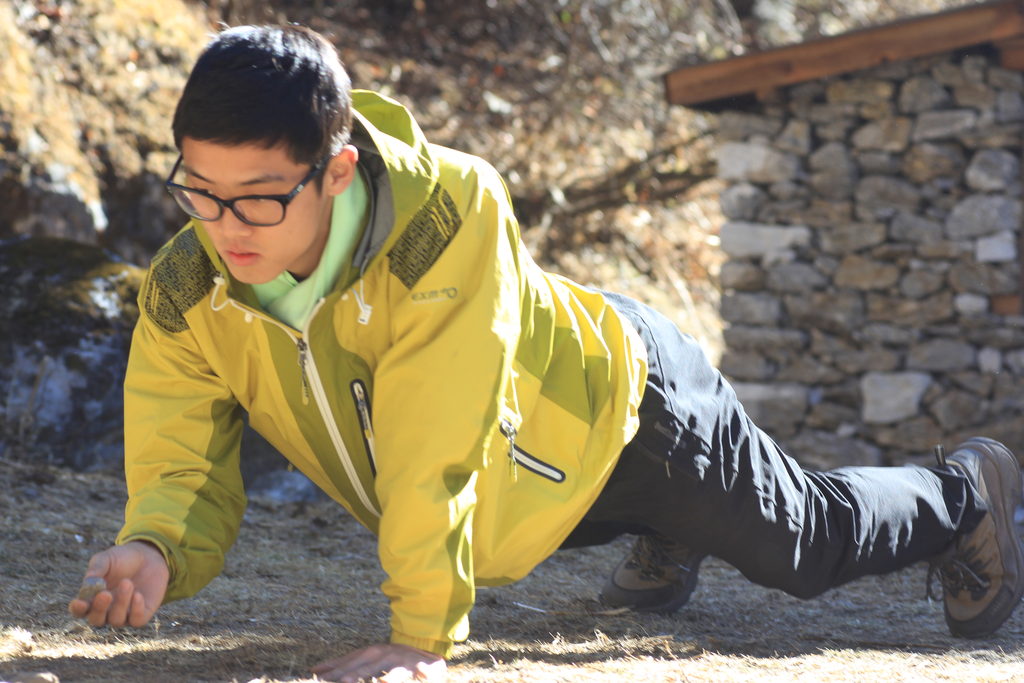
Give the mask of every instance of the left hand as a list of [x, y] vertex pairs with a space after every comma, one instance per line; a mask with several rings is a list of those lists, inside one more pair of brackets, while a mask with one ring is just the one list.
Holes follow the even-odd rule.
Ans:
[[430, 683], [440, 683], [447, 680], [446, 662], [442, 657], [426, 651], [400, 644], [376, 644], [350, 653], [342, 657], [322, 662], [313, 668], [312, 672], [324, 680], [342, 683], [357, 683], [364, 681], [376, 680], [382, 683], [398, 683], [404, 681], [426, 681]]

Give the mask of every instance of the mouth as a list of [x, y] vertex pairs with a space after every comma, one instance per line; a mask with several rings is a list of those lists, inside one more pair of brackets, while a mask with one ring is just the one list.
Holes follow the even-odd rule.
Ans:
[[259, 253], [236, 250], [225, 250], [224, 255], [225, 259], [231, 264], [240, 266], [249, 265], [259, 258]]

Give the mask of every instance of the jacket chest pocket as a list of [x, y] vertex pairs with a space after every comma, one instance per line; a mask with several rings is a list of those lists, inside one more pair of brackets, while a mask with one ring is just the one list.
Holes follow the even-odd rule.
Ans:
[[358, 379], [350, 382], [350, 389], [361, 430], [361, 434], [371, 473], [376, 477], [375, 452], [375, 443], [368, 392], [363, 381]]

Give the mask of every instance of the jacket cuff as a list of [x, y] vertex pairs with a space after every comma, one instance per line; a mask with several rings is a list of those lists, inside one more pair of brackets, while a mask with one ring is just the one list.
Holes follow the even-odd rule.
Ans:
[[172, 591], [185, 566], [184, 558], [178, 548], [168, 543], [162, 536], [145, 532], [139, 532], [124, 536], [120, 536], [115, 540], [116, 545], [124, 545], [132, 541], [140, 541], [148, 543], [153, 546], [162, 554], [168, 569], [168, 584], [164, 600], [164, 604], [178, 598], [171, 597]]
[[420, 638], [406, 635], [398, 632], [392, 631], [390, 642], [394, 644], [400, 644], [413, 647], [433, 653], [448, 659], [451, 657], [454, 645], [451, 641], [445, 640], [438, 640], [427, 638]]

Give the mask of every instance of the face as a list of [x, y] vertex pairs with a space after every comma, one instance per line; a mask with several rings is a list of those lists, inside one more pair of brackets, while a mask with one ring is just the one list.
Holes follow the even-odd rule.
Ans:
[[[330, 160], [322, 173], [322, 187], [314, 177], [288, 204], [284, 220], [277, 225], [258, 227], [243, 223], [231, 210], [225, 209], [217, 221], [202, 222], [218, 253], [225, 262], [234, 278], [244, 283], [257, 284], [268, 282], [286, 270], [300, 279], [309, 276], [317, 266], [327, 241], [334, 197], [346, 189], [354, 177], [357, 154], [355, 147], [348, 146]], [[185, 137], [182, 142], [182, 170], [176, 182], [206, 191], [226, 200], [243, 195], [264, 194], [288, 194], [310, 171], [311, 165], [296, 163], [290, 159], [283, 145], [267, 148], [255, 145], [225, 145]]]

